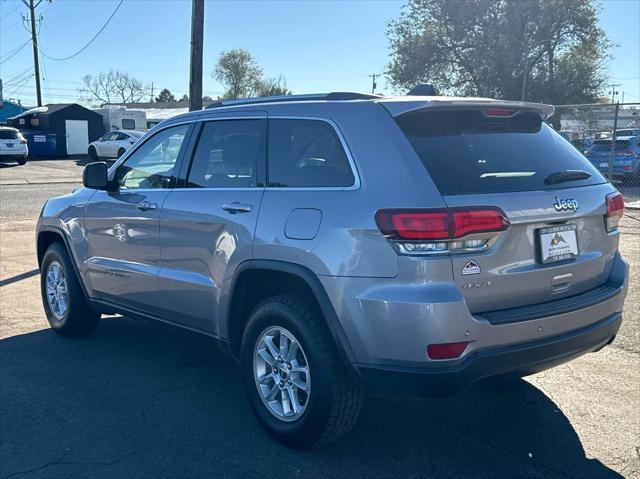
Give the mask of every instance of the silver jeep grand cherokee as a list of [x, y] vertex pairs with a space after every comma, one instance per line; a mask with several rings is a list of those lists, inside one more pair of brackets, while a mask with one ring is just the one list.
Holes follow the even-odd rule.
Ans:
[[153, 129], [108, 170], [104, 163], [89, 164], [84, 171], [84, 188], [46, 202], [37, 226], [37, 248], [44, 308], [52, 329], [64, 335], [91, 334], [103, 312], [155, 319], [206, 334], [220, 341], [239, 361], [250, 403], [262, 425], [281, 442], [297, 449], [337, 439], [355, 424], [365, 392], [387, 395], [440, 395], [454, 393], [481, 379], [494, 376], [518, 377], [538, 372], [609, 344], [619, 330], [629, 268], [618, 252], [618, 225], [624, 208], [622, 197], [578, 151], [543, 122], [554, 110], [546, 105], [485, 99], [434, 97], [381, 97], [348, 92], [215, 103], [206, 109], [171, 118]]

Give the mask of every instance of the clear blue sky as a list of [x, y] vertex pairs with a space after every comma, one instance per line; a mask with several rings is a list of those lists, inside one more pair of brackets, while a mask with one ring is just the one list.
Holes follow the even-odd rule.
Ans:
[[[208, 1], [205, 6], [204, 93], [214, 97], [222, 92], [222, 86], [210, 76], [218, 54], [223, 50], [240, 47], [250, 51], [262, 67], [266, 76], [273, 77], [283, 74], [294, 93], [345, 90], [368, 91], [371, 87], [370, 73], [382, 73], [388, 60], [386, 25], [389, 20], [398, 17], [403, 2], [391, 1]], [[68, 102], [77, 100], [81, 79], [85, 74], [116, 69], [132, 73], [146, 83], [154, 83], [156, 95], [160, 88], [168, 87], [177, 98], [188, 91], [189, 41], [191, 2], [167, 0], [126, 0], [108, 26], [89, 48], [74, 58], [64, 61], [42, 60], [43, 102]], [[54, 0], [40, 4], [38, 11], [43, 17], [39, 35], [42, 51], [49, 56], [63, 57], [74, 53], [96, 33], [117, 6], [119, 0]], [[625, 91], [625, 101], [640, 102], [640, 0], [603, 0], [601, 4], [601, 24], [616, 46], [610, 51], [614, 59], [608, 63], [608, 69], [620, 92]], [[28, 105], [35, 104], [34, 80], [31, 76], [32, 54], [30, 44], [8, 59], [29, 38], [20, 18], [27, 10], [19, 0], [0, 0], [0, 76], [5, 82], [4, 96], [18, 98]], [[390, 91], [382, 78], [378, 83], [378, 91]]]

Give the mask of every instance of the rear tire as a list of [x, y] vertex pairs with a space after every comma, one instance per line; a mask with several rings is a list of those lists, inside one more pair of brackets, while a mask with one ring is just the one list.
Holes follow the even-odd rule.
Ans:
[[95, 148], [92, 145], [88, 150], [88, 155], [90, 160], [97, 160], [98, 158], [97, 152]]
[[124, 153], [127, 151], [123, 148], [121, 148], [118, 150], [117, 157], [119, 158], [124, 155]]
[[[252, 409], [267, 432], [286, 446], [297, 449], [305, 449], [334, 441], [349, 431], [357, 421], [363, 401], [363, 394], [350, 377], [340, 359], [332, 338], [324, 320], [310, 301], [300, 296], [280, 295], [266, 299], [254, 309], [244, 332], [240, 356], [244, 383]], [[279, 358], [275, 358], [269, 352], [268, 342], [279, 345], [275, 352]], [[282, 350], [281, 336], [285, 336], [285, 348]], [[298, 351], [291, 356], [291, 350]]]
[[88, 335], [95, 331], [101, 315], [94, 311], [87, 302], [66, 249], [61, 243], [57, 242], [49, 246], [43, 258], [41, 269], [41, 292], [44, 309], [51, 328], [58, 333], [65, 336], [81, 336]]
[[27, 163], [27, 159], [26, 157], [22, 157], [22, 158], [17, 159], [18, 165], [22, 166], [26, 164]]

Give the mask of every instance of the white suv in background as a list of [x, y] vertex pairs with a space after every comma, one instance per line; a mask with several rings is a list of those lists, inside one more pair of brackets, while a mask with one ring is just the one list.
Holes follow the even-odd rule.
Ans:
[[88, 151], [88, 156], [92, 159], [96, 159], [101, 157], [110, 158], [118, 158], [141, 137], [143, 136], [144, 132], [132, 130], [114, 130], [104, 135], [99, 139], [89, 144]]
[[13, 160], [17, 161], [19, 165], [23, 165], [27, 163], [28, 152], [27, 141], [17, 129], [9, 127], [4, 127], [0, 126], [0, 161]]

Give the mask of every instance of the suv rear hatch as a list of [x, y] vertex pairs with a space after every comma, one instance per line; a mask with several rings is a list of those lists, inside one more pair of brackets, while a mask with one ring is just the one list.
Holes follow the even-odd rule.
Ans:
[[493, 232], [468, 235], [464, 238], [478, 241], [450, 243], [446, 252], [451, 258], [453, 277], [460, 288], [472, 313], [501, 310], [546, 302], [582, 293], [602, 285], [607, 281], [617, 246], [617, 236], [606, 231], [606, 196], [615, 192], [600, 173], [568, 142], [544, 123], [543, 119], [553, 111], [551, 107], [527, 103], [461, 102], [461, 104], [429, 105], [398, 113], [396, 104], [395, 120], [418, 155], [451, 211], [495, 210], [506, 217], [508, 225]]
[[0, 129], [0, 151], [5, 152], [16, 152], [16, 155], [20, 153], [22, 149], [21, 145], [26, 142], [19, 132], [13, 130], [7, 129]]

